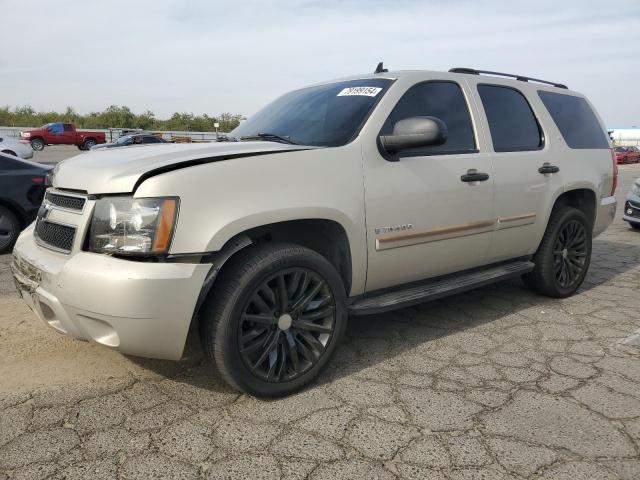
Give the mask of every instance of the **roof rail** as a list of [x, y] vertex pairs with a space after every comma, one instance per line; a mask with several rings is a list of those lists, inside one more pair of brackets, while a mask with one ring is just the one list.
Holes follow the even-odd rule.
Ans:
[[531, 81], [546, 84], [551, 85], [558, 88], [569, 89], [566, 85], [534, 78], [525, 76], [505, 73], [484, 70], [480, 70], [469, 68], [459, 67], [450, 69], [449, 72], [456, 73], [460, 73], [478, 75], [482, 74], [506, 77], [510, 78], [514, 78], [517, 80], [527, 82]]

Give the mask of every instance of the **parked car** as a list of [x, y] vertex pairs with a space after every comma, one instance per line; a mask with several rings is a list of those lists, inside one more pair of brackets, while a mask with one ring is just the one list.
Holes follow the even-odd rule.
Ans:
[[38, 210], [42, 202], [47, 182], [47, 175], [52, 167], [19, 159], [18, 157], [0, 154], [0, 254], [9, 252], [13, 246], [21, 230], [34, 221]]
[[623, 219], [629, 223], [632, 228], [640, 230], [640, 178], [637, 178], [633, 184], [626, 198], [624, 210]]
[[164, 143], [168, 143], [167, 141], [157, 136], [150, 134], [136, 134], [134, 135], [128, 135], [119, 137], [116, 142], [96, 145], [91, 148], [93, 150], [107, 148], [114, 148], [127, 146], [134, 145], [144, 145]]
[[640, 151], [637, 147], [629, 146], [619, 146], [615, 148], [616, 160], [618, 164], [635, 163], [640, 162]]
[[237, 389], [262, 397], [281, 396], [303, 388], [325, 367], [344, 334], [348, 315], [367, 315], [405, 307], [519, 275], [534, 292], [553, 297], [569, 297], [581, 286], [590, 264], [592, 239], [608, 227], [616, 211], [617, 165], [604, 126], [586, 98], [564, 86], [527, 77], [465, 69], [442, 72], [388, 72], [379, 66], [375, 73], [315, 85], [283, 95], [228, 134], [227, 142], [156, 146], [89, 153], [66, 160], [58, 166], [37, 222], [22, 233], [14, 249], [13, 273], [25, 301], [48, 325], [66, 334], [135, 355], [179, 360], [191, 325], [200, 329], [202, 344], [224, 378]]
[[87, 150], [97, 144], [102, 144], [106, 142], [106, 137], [104, 132], [88, 131], [79, 131], [72, 123], [49, 123], [38, 129], [28, 130], [20, 132], [22, 139], [29, 140], [34, 151], [40, 151], [44, 149], [46, 145], [75, 145], [82, 150]]
[[0, 137], [0, 152], [6, 154], [16, 156], [20, 158], [29, 159], [33, 157], [33, 150], [29, 142], [25, 140], [18, 139], [11, 137]]

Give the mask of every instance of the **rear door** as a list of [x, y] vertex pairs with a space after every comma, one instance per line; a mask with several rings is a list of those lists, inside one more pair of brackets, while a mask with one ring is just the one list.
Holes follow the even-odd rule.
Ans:
[[[374, 140], [363, 145], [368, 255], [367, 291], [374, 290], [474, 267], [485, 263], [493, 228], [493, 178], [490, 158], [487, 154], [479, 152], [477, 132], [466, 93], [458, 82], [442, 79], [413, 84], [401, 96], [382, 125], [380, 135], [390, 134], [396, 122], [407, 118], [419, 116], [433, 116], [443, 121], [448, 129], [447, 141], [443, 145], [417, 148], [401, 152], [396, 161], [388, 161]], [[489, 175], [484, 181], [466, 182], [462, 179], [471, 169]]]
[[540, 238], [546, 227], [547, 217], [552, 200], [563, 187], [560, 156], [551, 156], [545, 137], [545, 133], [533, 107], [521, 89], [514, 88], [512, 84], [481, 78], [469, 79], [489, 129], [489, 149], [494, 173], [495, 197], [495, 231], [488, 257], [491, 263], [533, 253], [537, 248]]

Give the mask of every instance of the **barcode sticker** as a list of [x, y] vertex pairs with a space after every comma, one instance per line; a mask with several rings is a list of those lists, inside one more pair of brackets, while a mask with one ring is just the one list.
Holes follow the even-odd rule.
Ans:
[[365, 96], [374, 97], [383, 89], [379, 87], [372, 87], [362, 86], [360, 87], [351, 87], [345, 88], [336, 95], [339, 96]]

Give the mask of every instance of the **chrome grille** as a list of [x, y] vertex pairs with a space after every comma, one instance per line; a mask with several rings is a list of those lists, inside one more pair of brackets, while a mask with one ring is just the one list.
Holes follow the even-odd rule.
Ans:
[[86, 202], [86, 198], [66, 195], [55, 193], [48, 191], [46, 195], [46, 200], [50, 203], [64, 209], [76, 211], [81, 212], [83, 209]]
[[36, 239], [43, 244], [43, 246], [68, 253], [72, 250], [76, 229], [75, 227], [50, 222], [42, 218], [38, 218], [35, 229]]

